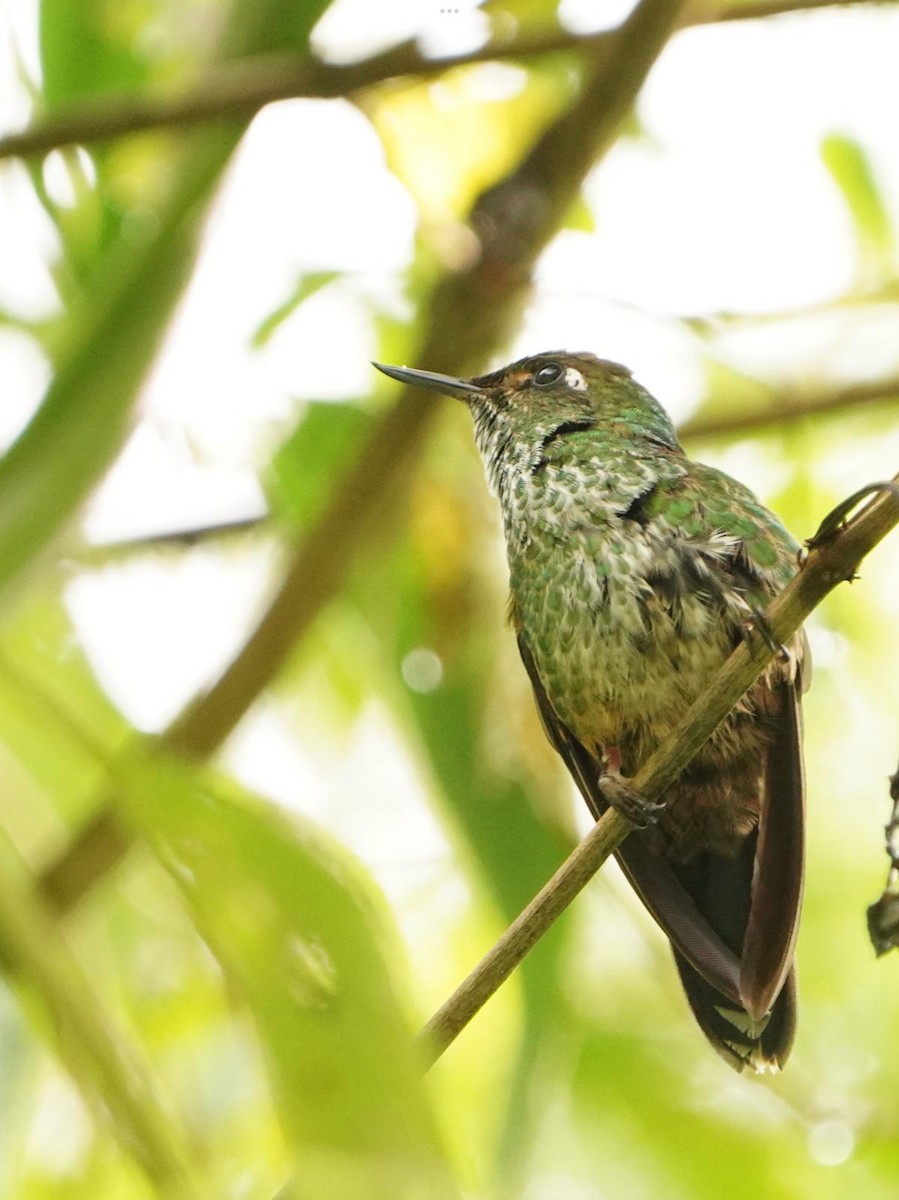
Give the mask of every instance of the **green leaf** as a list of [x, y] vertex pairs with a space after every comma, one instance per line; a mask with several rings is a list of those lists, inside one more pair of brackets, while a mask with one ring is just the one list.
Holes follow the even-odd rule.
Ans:
[[309, 402], [296, 428], [274, 455], [268, 479], [268, 493], [273, 509], [305, 528], [314, 520], [328, 498], [331, 483], [348, 463], [370, 424], [369, 415], [358, 406], [342, 403]]
[[18, 983], [28, 985], [28, 1010], [45, 1027], [43, 1032], [90, 1103], [106, 1111], [123, 1151], [136, 1159], [159, 1194], [177, 1198], [200, 1197], [201, 1192], [182, 1130], [173, 1120], [141, 1054], [123, 1038], [111, 1013], [91, 986], [56, 925], [37, 896], [30, 875], [5, 836], [0, 836], [0, 955], [15, 970]]
[[564, 228], [591, 234], [596, 232], [596, 221], [593, 213], [582, 194], [579, 194], [569, 210], [563, 224]]
[[251, 345], [257, 349], [262, 348], [284, 321], [292, 315], [303, 302], [340, 276], [340, 271], [331, 270], [301, 275], [294, 290], [287, 299], [262, 321], [252, 336]]
[[[438, 670], [425, 687], [396, 688], [393, 693], [398, 715], [421, 745], [456, 829], [464, 836], [471, 855], [503, 921], [512, 921], [562, 862], [571, 844], [541, 816], [536, 782], [516, 753], [514, 719], [489, 691], [495, 678], [496, 637], [483, 616], [492, 608], [478, 581], [465, 570], [472, 531], [458, 530], [464, 542], [453, 551], [456, 538], [451, 529], [439, 529], [442, 520], [453, 525], [452, 501], [445, 495], [439, 513], [431, 510], [429, 522], [416, 512], [412, 524], [422, 541], [398, 545], [394, 553], [367, 565], [357, 589], [360, 604], [391, 654], [393, 671], [409, 670], [409, 656], [423, 648], [436, 657]], [[536, 1136], [537, 1113], [529, 1104], [534, 1072], [548, 1038], [553, 1037], [562, 1005], [560, 960], [571, 928], [567, 913], [532, 949], [508, 986], [522, 989], [523, 1021], [508, 1089], [496, 1111], [502, 1119], [495, 1170], [511, 1196], [517, 1187], [530, 1140]], [[509, 722], [508, 728], [497, 728], [496, 716]], [[496, 611], [497, 629], [501, 629], [501, 611]], [[494, 752], [499, 741], [506, 752]]]
[[309, 822], [287, 817], [234, 786], [153, 755], [118, 768], [126, 813], [155, 848], [184, 895], [199, 930], [221, 963], [233, 992], [247, 1003], [263, 1045], [284, 1131], [295, 1157], [299, 1193], [320, 1198], [443, 1197], [452, 1195], [415, 1049], [388, 963], [397, 957], [396, 943], [360, 867]]
[[[93, 802], [106, 773], [97, 749], [105, 753], [122, 744], [130, 729], [101, 689], [77, 642], [77, 635], [58, 597], [36, 594], [27, 605], [20, 606], [0, 632], [0, 727], [3, 743], [30, 774], [38, 787], [52, 799], [58, 819], [78, 821]], [[50, 709], [57, 712], [51, 736], [46, 726]], [[86, 742], [78, 730], [90, 729], [90, 740]], [[78, 728], [71, 722], [77, 716]]]
[[[440, 1200], [453, 1195], [422, 1076], [422, 1068], [393, 973], [402, 953], [382, 904], [359, 865], [308, 821], [289, 817], [235, 785], [160, 754], [156, 742], [142, 741], [118, 758], [91, 744], [90, 735], [40, 687], [34, 687], [22, 720], [31, 720], [52, 748], [69, 742], [95, 757], [117, 797], [122, 815], [155, 851], [181, 893], [197, 931], [213, 952], [226, 976], [229, 994], [243, 1003], [252, 1015], [268, 1070], [278, 1114], [303, 1193], [323, 1198], [362, 1195], [376, 1200], [406, 1196]], [[117, 1120], [133, 1121], [130, 1110], [118, 1111], [116, 1072], [88, 1023], [80, 1035], [66, 1040], [60, 1050], [82, 1086], [113, 1088], [113, 1094], [101, 1093]], [[11, 917], [0, 912], [0, 943], [17, 962], [29, 963], [44, 941], [53, 960], [54, 941], [35, 922], [5, 879], [0, 852], [0, 910], [8, 893]], [[54, 1014], [76, 987], [58, 985], [41, 957], [29, 969], [40, 1002]], [[10, 925], [20, 911], [37, 933]], [[72, 1017], [76, 1034], [85, 1004], [76, 999]], [[58, 970], [71, 970], [63, 957]], [[70, 1058], [79, 1045], [81, 1058]]]
[[[43, 97], [48, 106], [56, 106], [103, 92], [133, 88], [144, 82], [147, 72], [146, 60], [135, 51], [140, 42], [131, 29], [125, 37], [121, 9], [127, 10], [128, 5], [113, 5], [107, 0], [41, 0], [39, 23]], [[116, 20], [115, 7], [121, 15]]]
[[856, 140], [842, 133], [832, 133], [824, 138], [821, 145], [821, 154], [824, 164], [839, 189], [846, 204], [855, 227], [860, 265], [864, 269], [885, 270], [894, 248], [894, 235], [888, 208], [880, 189], [872, 163], [863, 146]]

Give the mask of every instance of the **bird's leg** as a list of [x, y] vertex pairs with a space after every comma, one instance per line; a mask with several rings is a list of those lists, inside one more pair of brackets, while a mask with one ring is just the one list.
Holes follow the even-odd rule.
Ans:
[[667, 807], [664, 802], [653, 801], [631, 786], [625, 777], [620, 774], [621, 756], [618, 747], [607, 747], [604, 752], [602, 760], [603, 769], [599, 779], [599, 788], [606, 803], [617, 811], [636, 829], [645, 829], [655, 824], [661, 813]]
[[741, 632], [744, 640], [751, 650], [750, 638], [753, 630], [759, 634], [767, 647], [783, 663], [789, 663], [791, 657], [788, 648], [782, 643], [777, 642], [773, 635], [769, 624], [763, 611], [755, 606], [750, 604], [750, 615], [741, 623]]

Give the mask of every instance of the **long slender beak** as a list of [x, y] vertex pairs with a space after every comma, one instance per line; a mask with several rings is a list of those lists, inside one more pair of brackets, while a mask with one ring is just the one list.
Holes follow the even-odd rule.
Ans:
[[472, 384], [456, 377], [411, 368], [390, 366], [373, 361], [373, 366], [383, 373], [400, 382], [408, 385], [434, 391], [463, 399], [473, 394], [479, 394], [479, 389]]

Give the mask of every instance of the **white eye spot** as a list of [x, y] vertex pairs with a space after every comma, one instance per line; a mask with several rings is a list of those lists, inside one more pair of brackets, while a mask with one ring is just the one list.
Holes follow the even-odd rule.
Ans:
[[565, 382], [567, 386], [573, 390], [580, 391], [587, 391], [587, 386], [586, 381], [583, 375], [577, 370], [569, 366], [565, 371]]

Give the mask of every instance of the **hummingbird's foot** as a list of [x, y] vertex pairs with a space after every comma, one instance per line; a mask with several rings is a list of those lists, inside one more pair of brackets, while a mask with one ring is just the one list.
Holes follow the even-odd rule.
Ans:
[[774, 639], [770, 626], [764, 613], [759, 609], [753, 606], [751, 610], [751, 615], [745, 619], [742, 625], [743, 639], [749, 644], [752, 631], [756, 631], [761, 637], [768, 649], [775, 654], [779, 661], [785, 664], [791, 662], [791, 657], [788, 647]]
[[891, 481], [868, 484], [854, 493], [838, 505], [824, 518], [815, 534], [805, 541], [806, 553], [836, 536], [846, 525], [849, 514], [863, 499], [872, 494], [888, 491], [899, 497], [899, 485]]
[[617, 811], [636, 829], [645, 829], [655, 824], [666, 807], [666, 803], [652, 801], [630, 785], [625, 778], [617, 774], [602, 774], [599, 780], [599, 787], [603, 797], [609, 805]]

